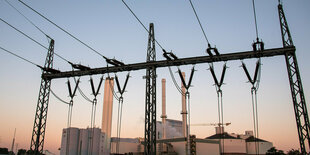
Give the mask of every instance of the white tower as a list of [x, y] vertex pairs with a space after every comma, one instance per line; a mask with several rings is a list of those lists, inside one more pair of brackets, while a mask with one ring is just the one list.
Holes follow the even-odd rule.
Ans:
[[104, 150], [103, 148], [104, 155], [109, 155], [110, 153], [111, 136], [112, 120], [113, 99], [113, 94], [112, 90], [114, 89], [114, 79], [112, 78], [106, 78], [105, 82], [104, 93], [103, 109], [102, 122], [102, 131], [105, 135], [104, 142]]

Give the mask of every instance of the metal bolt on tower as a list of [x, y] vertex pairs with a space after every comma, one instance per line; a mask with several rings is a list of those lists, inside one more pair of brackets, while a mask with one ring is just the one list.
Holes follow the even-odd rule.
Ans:
[[[156, 68], [155, 66], [151, 66], [146, 69], [146, 77], [145, 75], [146, 83], [146, 90], [145, 111], [145, 129], [144, 138], [145, 136], [144, 145], [144, 154], [147, 155], [155, 155], [156, 153]], [[147, 51], [147, 60], [145, 61], [149, 62], [156, 61], [155, 40], [154, 31], [154, 27], [153, 23], [150, 23], [149, 32], [148, 44]]]
[[[301, 79], [300, 75], [296, 56], [295, 51], [294, 52], [288, 53], [285, 54], [286, 63], [287, 67], [289, 80], [291, 91], [292, 96], [295, 115], [296, 120], [299, 139], [300, 145], [300, 147], [302, 154], [307, 154], [305, 142], [309, 141], [308, 142], [308, 149], [310, 148], [309, 127], [309, 120], [304, 93], [303, 90]], [[278, 9], [280, 22], [282, 37], [283, 46], [284, 48], [289, 47], [294, 47], [294, 45], [292, 39], [282, 6], [281, 1], [279, 0], [279, 2]]]
[[[31, 141], [30, 150], [32, 150], [35, 155], [42, 154], [43, 152], [44, 140], [45, 136], [45, 132], [47, 117], [49, 99], [51, 83], [51, 79], [46, 79], [42, 78], [40, 88], [35, 117]], [[54, 40], [51, 40], [50, 43], [45, 63], [44, 68], [47, 69], [51, 69], [53, 66], [54, 46]], [[48, 73], [47, 72], [47, 70], [42, 69], [42, 74]]]

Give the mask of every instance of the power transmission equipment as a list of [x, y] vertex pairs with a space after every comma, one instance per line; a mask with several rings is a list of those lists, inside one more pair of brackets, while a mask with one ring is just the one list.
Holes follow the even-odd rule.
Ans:
[[[34, 123], [30, 148], [33, 151], [35, 155], [42, 154], [43, 152], [44, 141], [45, 137], [45, 133], [47, 117], [49, 99], [51, 83], [51, 79], [46, 79], [42, 78], [40, 87], [38, 100], [36, 110]], [[44, 68], [48, 69], [46, 70], [42, 69], [42, 75], [48, 73], [48, 70], [53, 68], [54, 47], [54, 41], [55, 40], [51, 39], [45, 63]], [[49, 72], [52, 73], [58, 73], [56, 72]]]
[[[151, 66], [146, 68], [146, 77], [145, 75], [146, 83], [146, 90], [145, 111], [145, 131], [144, 135], [145, 139], [144, 148], [144, 154], [147, 155], [155, 155], [156, 153], [156, 75], [156, 66]], [[155, 62], [156, 60], [155, 42], [154, 27], [153, 23], [150, 23], [149, 32], [148, 44], [147, 51], [147, 58], [146, 62], [149, 63]]]
[[[294, 52], [288, 53], [285, 54], [285, 58], [287, 67], [288, 74], [290, 86], [294, 109], [297, 126], [298, 136], [299, 136], [300, 148], [302, 154], [307, 154], [306, 150], [306, 146], [305, 142], [308, 142], [308, 149], [310, 148], [309, 127], [310, 129], [309, 123], [309, 119], [306, 104], [305, 98], [303, 90], [302, 83], [299, 71], [296, 54], [295, 51]], [[283, 7], [280, 0], [279, 1], [278, 10], [281, 30], [283, 47], [286, 48], [290, 47], [294, 47], [293, 41], [290, 33], [289, 29], [283, 9]]]
[[[256, 52], [250, 51], [229, 53], [225, 54], [221, 54], [215, 57], [209, 56], [203, 56], [183, 58], [173, 59], [168, 61], [164, 60], [156, 61], [154, 32], [153, 24], [150, 25], [149, 41], [148, 48], [147, 62], [145, 62], [107, 67], [93, 68], [82, 71], [82, 70], [58, 72], [48, 72], [44, 70], [42, 74], [42, 81], [49, 81], [53, 79], [80, 76], [102, 74], [147, 69], [146, 84], [146, 93], [145, 126], [145, 154], [151, 154], [156, 152], [156, 86], [156, 68], [185, 65], [194, 64], [218, 62], [223, 61], [223, 62], [235, 60], [241, 60], [254, 58], [269, 57], [282, 55], [286, 56], [287, 66], [291, 87], [291, 91], [293, 99], [300, 143], [302, 151], [306, 152], [304, 141], [308, 140], [309, 144], [309, 124], [307, 110], [305, 104], [305, 100], [297, 63], [295, 52], [295, 48], [293, 45], [289, 32], [282, 8], [282, 5], [279, 5], [279, 15], [281, 23], [282, 38], [284, 47], [280, 48], [266, 49]], [[38, 134], [38, 140], [33, 142], [43, 144], [44, 140], [44, 137], [40, 139], [41, 134]], [[42, 121], [46, 121], [46, 119], [38, 117]]]

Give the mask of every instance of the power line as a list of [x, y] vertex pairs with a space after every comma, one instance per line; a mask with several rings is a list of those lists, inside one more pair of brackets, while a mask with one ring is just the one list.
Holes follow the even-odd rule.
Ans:
[[73, 38], [85, 46], [91, 50], [104, 58], [104, 59], [109, 60], [109, 59], [94, 49], [79, 39], [67, 31], [56, 24], [52, 21], [46, 17], [42, 15], [42, 14], [35, 10], [31, 7], [22, 1], [20, 0], [18, 1], [20, 2], [27, 7], [43, 18], [58, 28]]
[[[45, 49], [49, 50], [48, 49], [48, 48], [40, 43], [34, 39], [32, 38], [28, 35], [23, 32], [10, 24], [4, 20], [0, 17], [0, 20], [9, 26], [23, 35], [37, 44]], [[63, 57], [59, 55], [56, 53], [54, 53], [54, 54], [63, 60], [67, 62], [71, 62], [69, 61]]]
[[258, 35], [258, 31], [257, 20], [256, 13], [255, 4], [254, 0], [252, 0], [253, 9], [255, 22], [256, 34], [257, 41], [259, 39]]
[[[149, 34], [150, 33], [148, 29], [146, 27], [137, 16], [132, 10], [126, 3], [124, 0], [122, 0], [123, 3], [134, 16], [137, 20], [148, 33]], [[155, 43], [156, 42], [159, 47], [160, 45], [160, 47], [163, 51], [164, 49], [159, 42], [155, 39]]]
[[14, 9], [22, 16], [35, 27], [48, 38], [50, 38], [46, 33], [37, 26], [28, 18], [15, 7], [10, 3], [6, 0], [5, 0], [8, 5], [9, 5]]
[[203, 28], [199, 18], [195, 9], [191, 0], [189, 0], [189, 1], [194, 12], [197, 20], [203, 33], [204, 37], [206, 40], [209, 45], [209, 42], [205, 32]]
[[23, 60], [27, 62], [40, 68], [43, 68], [41, 66], [31, 61], [26, 59], [27, 58], [23, 58], [23, 57], [16, 54], [8, 50], [3, 48], [4, 47], [0, 47], [0, 49], [1, 49], [6, 52], [10, 54]]
[[52, 88], [51, 91], [51, 92], [54, 96], [56, 98], [60, 101], [66, 104], [70, 105], [70, 103], [63, 100], [53, 92]]

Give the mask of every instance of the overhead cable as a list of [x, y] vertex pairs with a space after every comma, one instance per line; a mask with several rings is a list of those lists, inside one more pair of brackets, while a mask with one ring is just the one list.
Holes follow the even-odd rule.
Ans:
[[182, 96], [185, 96], [185, 93], [183, 93], [181, 88], [180, 87], [177, 83], [172, 71], [170, 66], [168, 66], [169, 72], [173, 82], [175, 86], [181, 95], [182, 93]]
[[55, 98], [64, 103], [69, 105], [70, 103], [63, 100], [53, 92], [52, 88], [51, 90], [52, 95], [53, 94]]
[[7, 4], [8, 2], [8, 6], [9, 5], [14, 9], [22, 16], [35, 27], [48, 38], [50, 38], [46, 33], [37, 26], [28, 18], [15, 7], [10, 3], [9, 4], [8, 0], [4, 0], [6, 1]]
[[[77, 88], [82, 97], [87, 101], [93, 103], [93, 101], [88, 98], [85, 94], [80, 88], [78, 85]], [[76, 84], [77, 82], [77, 81], [75, 77], [73, 78], [75, 82]], [[75, 71], [73, 69], [72, 67], [72, 71]]]
[[20, 2], [27, 7], [43, 18], [58, 28], [73, 38], [85, 46], [91, 50], [104, 58], [104, 59], [108, 60], [110, 59], [106, 57], [91, 47], [87, 44], [82, 41], [67, 31], [59, 26], [55, 23], [40, 13], [22, 1], [20, 0], [18, 1]]
[[[123, 3], [134, 16], [137, 20], [148, 33], [150, 33], [148, 29], [146, 27], [137, 16], [132, 10], [126, 3], [124, 0], [122, 0]], [[160, 46], [160, 47], [163, 51], [164, 49], [159, 42], [155, 39], [154, 39], [158, 46]]]
[[[28, 35], [23, 32], [10, 24], [4, 20], [0, 17], [0, 20], [9, 26], [23, 35], [37, 44], [45, 49], [49, 50], [47, 49], [49, 48], [45, 46], [40, 43], [34, 39], [32, 38]], [[67, 62], [71, 62], [69, 61], [63, 57], [58, 54], [54, 52], [54, 54], [63, 60]]]
[[0, 47], [0, 49], [1, 49], [6, 52], [10, 54], [23, 60], [27, 62], [40, 68], [43, 68], [41, 66], [31, 61], [26, 59], [27, 58], [24, 58], [8, 50], [3, 48], [4, 47]]
[[257, 41], [259, 37], [258, 36], [258, 31], [257, 20], [256, 13], [255, 4], [254, 0], [252, 0], [253, 9], [255, 22], [256, 34]]
[[203, 28], [199, 18], [195, 9], [191, 0], [189, 0], [189, 1], [194, 12], [197, 20], [203, 33], [204, 37], [206, 40], [208, 44], [210, 44], [205, 32]]

